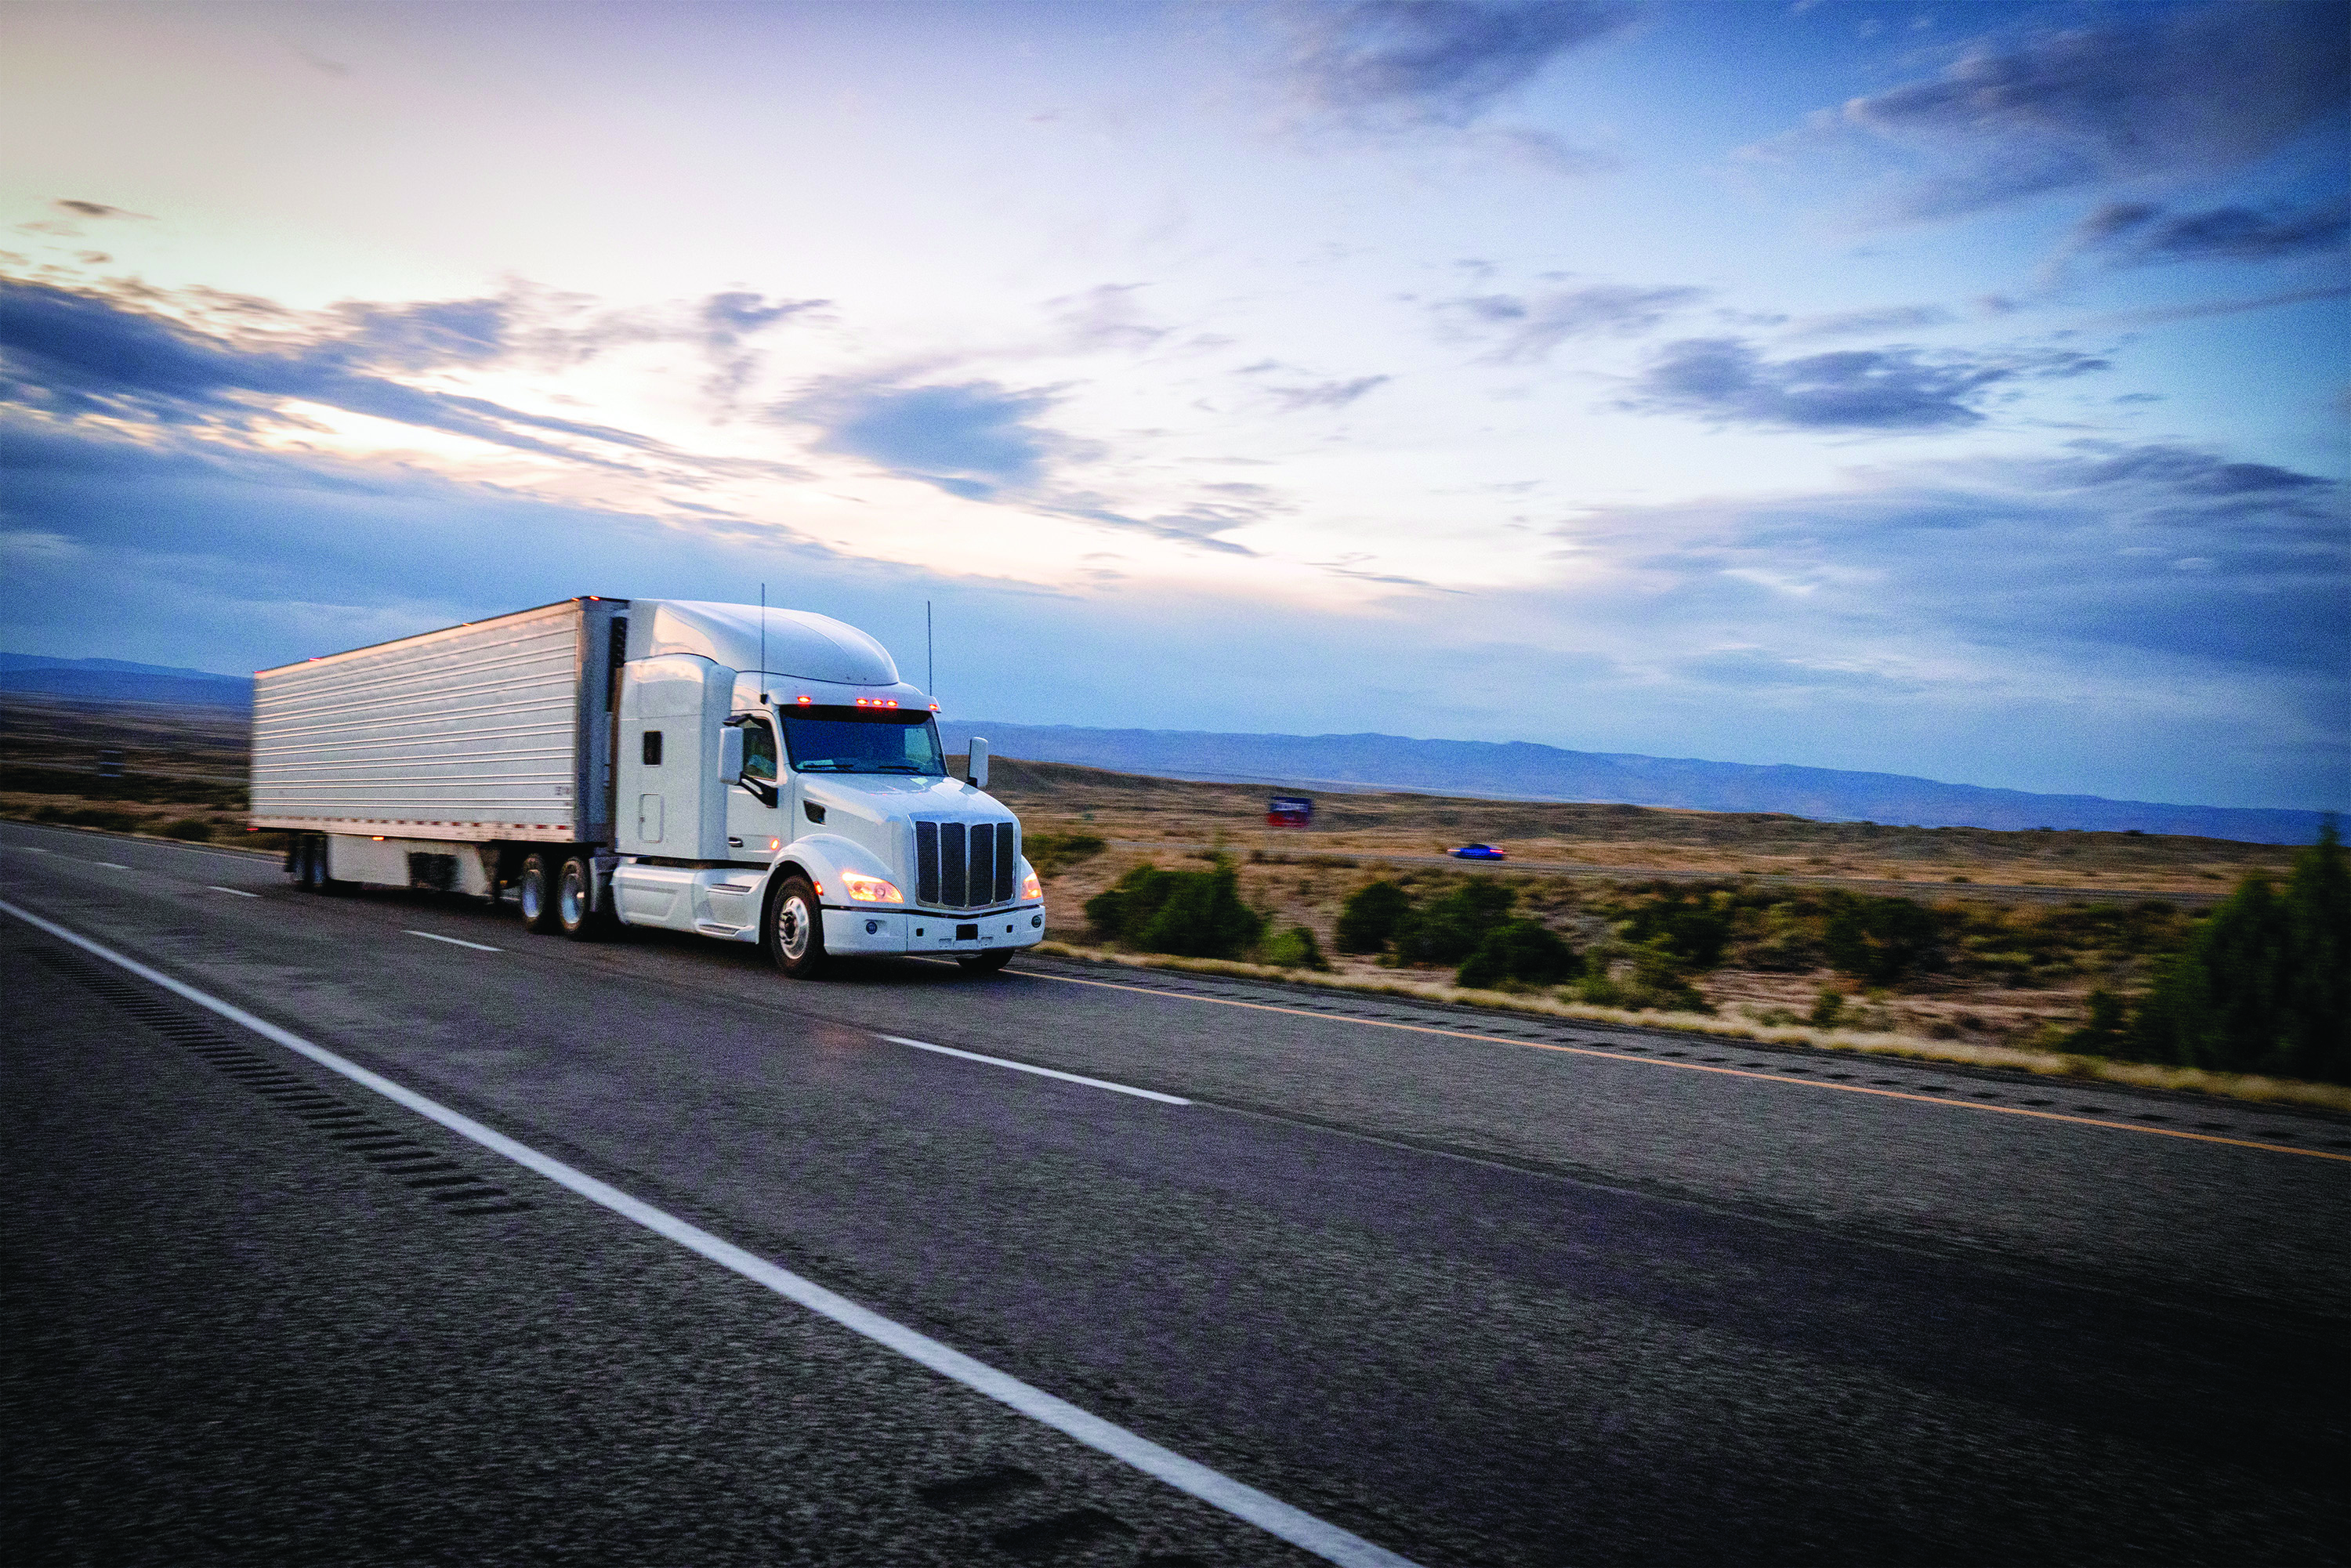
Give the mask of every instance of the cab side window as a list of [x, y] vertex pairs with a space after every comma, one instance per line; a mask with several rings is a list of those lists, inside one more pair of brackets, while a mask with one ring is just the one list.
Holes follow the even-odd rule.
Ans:
[[642, 763], [647, 767], [661, 766], [663, 759], [663, 731], [645, 731], [642, 737]]
[[778, 777], [778, 754], [774, 732], [768, 722], [763, 718], [752, 718], [744, 722], [745, 777], [773, 784]]

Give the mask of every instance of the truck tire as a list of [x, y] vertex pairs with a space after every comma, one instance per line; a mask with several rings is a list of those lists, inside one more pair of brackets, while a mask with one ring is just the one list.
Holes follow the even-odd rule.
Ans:
[[587, 854], [575, 854], [563, 859], [554, 900], [558, 926], [563, 935], [575, 941], [601, 940], [610, 935], [614, 925], [609, 907], [596, 900], [593, 863]]
[[347, 885], [329, 875], [329, 844], [324, 836], [309, 835], [302, 839], [298, 854], [298, 884], [306, 892], [329, 894], [342, 892]]
[[812, 980], [821, 977], [827, 966], [820, 900], [812, 884], [797, 872], [782, 879], [769, 906], [763, 931], [764, 943], [773, 962], [785, 975], [795, 979]]
[[990, 974], [1002, 970], [1013, 956], [1013, 950], [1008, 947], [957, 956], [956, 963], [967, 972], [977, 974]]
[[526, 929], [538, 934], [552, 934], [560, 929], [557, 916], [555, 876], [550, 862], [554, 857], [540, 852], [533, 852], [524, 857], [516, 880], [518, 904]]

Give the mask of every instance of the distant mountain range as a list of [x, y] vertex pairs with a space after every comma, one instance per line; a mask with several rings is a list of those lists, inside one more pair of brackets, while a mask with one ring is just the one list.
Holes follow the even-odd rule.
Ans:
[[[1372, 733], [1319, 737], [1028, 726], [986, 720], [941, 724], [947, 748], [961, 751], [972, 734], [985, 735], [1001, 755], [1165, 777], [1338, 791], [1384, 790], [1514, 800], [1605, 802], [1732, 812], [1775, 812], [1818, 820], [2012, 830], [2043, 827], [2191, 835], [2255, 842], [2302, 843], [2313, 840], [2322, 819], [2318, 811], [2164, 804], [1981, 788], [1895, 775], [1573, 751], [1532, 743], [1426, 740]], [[83, 701], [130, 701], [250, 711], [251, 678], [107, 659], [62, 659], [0, 653], [0, 690]]]
[[2257, 842], [2300, 843], [2314, 840], [2323, 817], [2318, 811], [2165, 804], [1973, 787], [1896, 775], [1572, 751], [1531, 743], [1428, 740], [1374, 734], [1299, 736], [1041, 727], [973, 720], [941, 725], [947, 749], [962, 750], [973, 734], [986, 736], [999, 755], [1175, 778], [1341, 791], [1377, 789], [1515, 800], [1607, 802], [1731, 812], [1775, 812], [1818, 820], [2014, 830], [2041, 827], [2189, 835]]
[[26, 693], [74, 700], [110, 702], [126, 701], [251, 710], [252, 678], [108, 659], [60, 659], [34, 655], [0, 653], [0, 691]]

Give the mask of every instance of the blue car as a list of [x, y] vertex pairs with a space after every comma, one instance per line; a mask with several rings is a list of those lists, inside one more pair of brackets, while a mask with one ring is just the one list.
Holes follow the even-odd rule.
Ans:
[[1456, 848], [1447, 852], [1451, 857], [1476, 860], [1502, 860], [1507, 858], [1506, 852], [1492, 845], [1481, 843], [1473, 843]]

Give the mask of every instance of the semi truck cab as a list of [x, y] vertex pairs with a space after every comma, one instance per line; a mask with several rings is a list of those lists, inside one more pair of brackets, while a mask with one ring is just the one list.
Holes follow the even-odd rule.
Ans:
[[614, 836], [610, 867], [597, 870], [613, 919], [766, 945], [787, 974], [815, 974], [831, 956], [936, 954], [990, 969], [1043, 938], [1044, 912], [1039, 879], [1021, 853], [1018, 818], [986, 792], [986, 750], [977, 743], [969, 777], [950, 777], [928, 695], [903, 681], [886, 649], [853, 626], [811, 612], [695, 601], [632, 601], [617, 702]]

